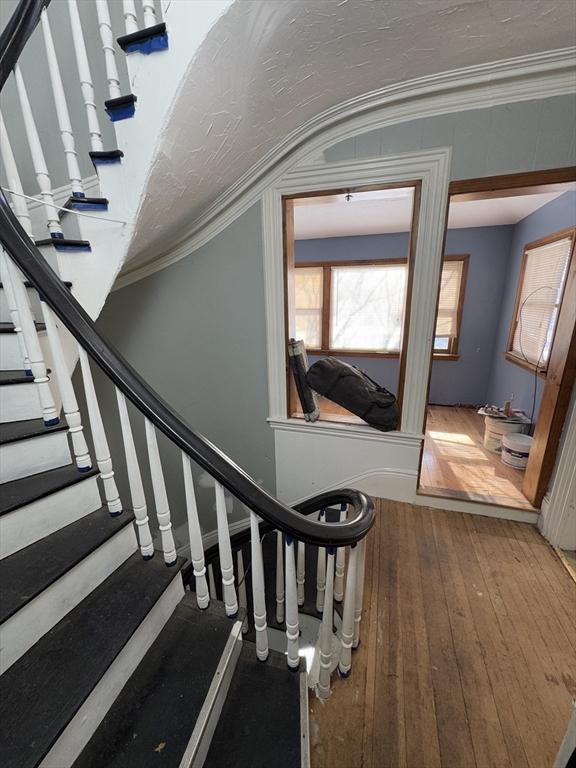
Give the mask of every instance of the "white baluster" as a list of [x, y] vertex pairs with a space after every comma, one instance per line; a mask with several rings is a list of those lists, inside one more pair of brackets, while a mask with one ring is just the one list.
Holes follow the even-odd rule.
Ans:
[[92, 467], [92, 463], [85, 437], [78, 405], [67, 364], [55, 315], [47, 304], [41, 300], [40, 304], [42, 310], [52, 357], [52, 361], [61, 398], [63, 410], [67, 421], [76, 464], [80, 472], [89, 471]]
[[208, 571], [209, 591], [210, 599], [217, 600], [217, 595], [216, 586], [213, 568], [212, 564], [208, 564]]
[[244, 610], [245, 616], [242, 625], [242, 633], [246, 633], [248, 630], [248, 622], [246, 613], [247, 609], [247, 596], [245, 578], [245, 574], [242, 551], [240, 548], [237, 552], [237, 562], [238, 584], [238, 600], [239, 608]]
[[220, 567], [222, 576], [223, 600], [225, 604], [226, 614], [231, 617], [235, 617], [238, 611], [238, 606], [234, 581], [234, 573], [229, 530], [227, 516], [225, 496], [223, 487], [216, 481], [215, 486], [217, 521]]
[[4, 285], [11, 284], [12, 296], [17, 310], [26, 349], [28, 354], [29, 362], [22, 362], [29, 365], [36, 384], [42, 411], [42, 417], [45, 425], [49, 426], [59, 423], [59, 417], [49, 385], [49, 379], [25, 286], [19, 270], [5, 252], [1, 248], [0, 265], [0, 274]]
[[0, 114], [0, 153], [8, 187], [15, 193], [11, 197], [14, 212], [21, 225], [28, 235], [32, 238], [32, 227], [26, 199], [20, 196], [24, 193], [14, 155], [11, 146], [5, 124], [1, 112]]
[[[316, 609], [318, 613], [323, 613], [325, 595], [326, 573], [326, 550], [322, 547], [318, 547], [317, 558], [317, 586]], [[319, 515], [320, 522], [325, 514], [325, 510], [321, 510]]]
[[144, 27], [149, 27], [153, 26], [157, 24], [156, 13], [154, 2], [154, 0], [142, 0], [143, 11], [144, 17]]
[[[10, 277], [5, 270], [6, 279], [3, 278], [3, 288], [5, 295], [11, 318], [17, 338], [21, 357], [23, 361], [24, 370], [27, 376], [33, 376], [29, 357], [27, 351], [25, 341], [20, 322], [20, 318]], [[6, 257], [2, 251], [0, 258], [3, 261]]]
[[138, 31], [138, 25], [136, 9], [134, 0], [123, 0], [123, 12], [125, 23], [125, 29], [127, 35]]
[[306, 551], [304, 542], [298, 542], [297, 555], [297, 595], [298, 605], [300, 606], [304, 605], [305, 597], [305, 555]]
[[278, 624], [282, 624], [284, 621], [284, 574], [283, 551], [283, 534], [279, 531], [277, 531], [276, 552], [276, 620]]
[[299, 656], [299, 624], [295, 559], [295, 552], [294, 541], [290, 538], [286, 536], [285, 553], [286, 574], [285, 583], [286, 606], [285, 604], [286, 618], [287, 654], [287, 663], [290, 669], [297, 669], [300, 663]]
[[126, 464], [132, 507], [134, 513], [141, 553], [144, 559], [151, 559], [154, 555], [154, 548], [150, 528], [146, 501], [141, 473], [125, 397], [117, 387], [116, 394], [124, 448], [126, 460]]
[[155, 428], [149, 420], [145, 418], [145, 428], [151, 477], [157, 517], [161, 538], [163, 552], [166, 565], [171, 566], [175, 564], [177, 560], [174, 538], [172, 532], [171, 516], [163, 472], [159, 452]]
[[356, 591], [358, 564], [358, 559], [359, 545], [353, 545], [350, 549], [349, 553], [348, 566], [341, 632], [341, 652], [339, 662], [339, 672], [342, 677], [346, 677], [350, 674], [351, 668], [351, 654], [354, 637], [354, 631], [355, 623], [354, 618], [356, 599]]
[[118, 98], [122, 95], [120, 87], [120, 80], [115, 57], [115, 43], [107, 0], [96, 0], [96, 8], [101, 41], [105, 60], [105, 66], [109, 95], [110, 99]]
[[[334, 600], [341, 603], [343, 599], [344, 583], [345, 559], [345, 548], [343, 547], [338, 548], [336, 553], [335, 568], [334, 593]], [[347, 504], [341, 504], [340, 511], [340, 522], [346, 521], [347, 511]]]
[[318, 690], [318, 694], [321, 699], [326, 699], [330, 694], [330, 680], [332, 659], [333, 617], [334, 562], [335, 560], [335, 549], [329, 548], [327, 558], [327, 564], [324, 608], [320, 633], [320, 664]]
[[258, 518], [254, 512], [250, 511], [251, 543], [252, 584], [253, 610], [256, 639], [256, 651], [258, 660], [265, 661], [268, 657], [268, 640], [266, 614], [264, 570]]
[[41, 19], [48, 63], [48, 67], [55, 105], [56, 113], [66, 160], [67, 167], [73, 195], [84, 196], [82, 180], [77, 158], [73, 133], [64, 89], [52, 36], [46, 7], [41, 13]]
[[104, 494], [110, 515], [116, 516], [122, 513], [122, 506], [114, 477], [112, 461], [99, 406], [97, 399], [88, 356], [84, 349], [79, 345], [79, 356], [89, 418], [96, 460], [104, 490]]
[[103, 151], [104, 147], [100, 128], [93, 84], [87, 53], [80, 17], [76, 0], [68, 0], [68, 7], [75, 53], [81, 88], [85, 106], [89, 132], [91, 151]]
[[190, 553], [195, 579], [195, 588], [198, 607], [203, 610], [209, 606], [210, 598], [206, 577], [206, 571], [201, 531], [198, 514], [191, 464], [189, 457], [182, 452], [182, 460], [187, 510], [188, 527], [190, 543]]
[[366, 543], [366, 537], [358, 545], [358, 560], [355, 603], [355, 618], [353, 648], [356, 649], [360, 643], [360, 627], [362, 615], [363, 596], [364, 586], [365, 557]]
[[60, 225], [57, 209], [53, 207], [54, 203], [51, 182], [35, 122], [28, 97], [25, 85], [19, 65], [15, 65], [14, 72], [16, 85], [24, 121], [24, 125], [32, 161], [40, 192], [40, 196], [43, 200], [48, 229], [51, 234], [62, 236], [62, 229]]
[[[23, 193], [19, 175], [9, 139], [3, 119], [0, 112], [0, 155], [6, 176], [8, 187], [18, 194], [12, 195], [13, 209], [20, 223], [27, 233], [31, 236], [31, 223], [26, 200], [18, 195]], [[20, 321], [19, 314], [11, 282], [9, 279], [3, 286], [10, 315], [18, 341], [21, 356], [26, 374], [32, 377], [32, 372]]]

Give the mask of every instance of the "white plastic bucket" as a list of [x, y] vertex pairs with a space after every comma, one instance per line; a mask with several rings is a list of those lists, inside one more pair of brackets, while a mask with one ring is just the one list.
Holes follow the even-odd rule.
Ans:
[[518, 422], [512, 422], [502, 419], [497, 419], [486, 415], [485, 421], [484, 448], [496, 453], [501, 453], [502, 449], [502, 439], [505, 434], [522, 432], [525, 425]]
[[501, 462], [507, 465], [522, 470], [526, 469], [533, 438], [524, 434], [510, 433], [503, 436], [502, 445]]

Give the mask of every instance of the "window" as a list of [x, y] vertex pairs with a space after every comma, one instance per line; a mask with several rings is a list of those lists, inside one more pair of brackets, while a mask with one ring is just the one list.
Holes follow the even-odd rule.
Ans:
[[451, 256], [445, 257], [442, 268], [435, 336], [434, 343], [434, 353], [438, 356], [456, 356], [458, 352], [458, 345], [468, 263], [468, 255], [462, 256]]
[[546, 372], [574, 242], [575, 229], [571, 229], [531, 243], [525, 246], [512, 321], [507, 348], [507, 358], [532, 370]]
[[[295, 325], [297, 338], [303, 339], [308, 350], [331, 354], [364, 354], [396, 357], [400, 353], [407, 284], [407, 264], [405, 259], [368, 262], [326, 262], [295, 266]], [[449, 257], [444, 261], [435, 344], [435, 355], [448, 357], [456, 355], [468, 256]]]

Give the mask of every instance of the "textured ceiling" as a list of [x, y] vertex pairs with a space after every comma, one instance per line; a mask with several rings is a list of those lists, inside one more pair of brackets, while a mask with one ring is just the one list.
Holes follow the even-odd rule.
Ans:
[[294, 129], [325, 110], [351, 98], [397, 82], [452, 69], [573, 45], [576, 19], [574, 0], [289, 0], [237, 0], [210, 31], [191, 64], [170, 119], [160, 140], [146, 198], [140, 210], [131, 254], [140, 264], [153, 259], [201, 214], [202, 210]]

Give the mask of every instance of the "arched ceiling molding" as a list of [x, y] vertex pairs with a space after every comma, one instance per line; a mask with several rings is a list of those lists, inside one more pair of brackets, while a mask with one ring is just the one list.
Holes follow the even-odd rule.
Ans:
[[260, 198], [264, 190], [297, 164], [313, 158], [317, 161], [323, 151], [338, 142], [362, 133], [411, 120], [509, 103], [547, 98], [574, 93], [576, 48], [571, 47], [462, 68], [391, 85], [350, 99], [315, 116], [292, 131], [280, 141], [212, 203], [185, 229], [180, 230], [177, 240], [167, 242], [160, 254], [156, 245], [154, 258], [147, 249], [127, 263], [115, 286], [119, 288], [143, 278], [185, 257], [214, 237]]

